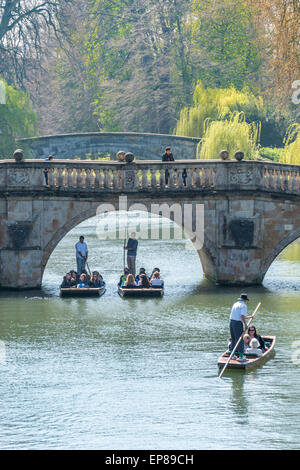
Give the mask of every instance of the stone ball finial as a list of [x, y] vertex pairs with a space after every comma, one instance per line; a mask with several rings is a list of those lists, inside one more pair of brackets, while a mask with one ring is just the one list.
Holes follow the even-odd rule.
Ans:
[[127, 163], [132, 163], [134, 159], [134, 154], [130, 152], [129, 152], [125, 154], [125, 159]]
[[228, 160], [229, 158], [229, 154], [228, 150], [224, 149], [225, 150], [221, 150], [220, 154], [220, 158], [223, 160]]
[[126, 152], [121, 150], [117, 152], [117, 159], [119, 162], [123, 162], [127, 161], [125, 159]]
[[15, 150], [15, 151], [13, 155], [13, 159], [14, 158], [16, 162], [20, 162], [22, 161], [24, 157], [24, 153], [22, 149], [19, 149]]
[[236, 160], [238, 161], [242, 161], [244, 157], [244, 153], [242, 151], [238, 150], [235, 154], [235, 156], [234, 154]]

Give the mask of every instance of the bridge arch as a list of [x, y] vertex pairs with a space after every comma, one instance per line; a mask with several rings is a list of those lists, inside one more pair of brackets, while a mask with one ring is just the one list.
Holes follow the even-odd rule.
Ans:
[[288, 235], [278, 242], [278, 244], [271, 251], [264, 260], [262, 266], [262, 270], [263, 278], [265, 277], [268, 271], [272, 264], [282, 251], [298, 239], [300, 238], [300, 227], [299, 227], [295, 230], [294, 230]]
[[[75, 228], [81, 223], [93, 217], [97, 216], [97, 210], [99, 203], [90, 206], [73, 215], [70, 219], [63, 223], [53, 234], [53, 235], [43, 250], [43, 254], [41, 262], [41, 284], [44, 273], [49, 260], [54, 251], [57, 246], [69, 232]], [[185, 230], [183, 226], [174, 221], [172, 217], [166, 217], [160, 216], [162, 219], [167, 218], [181, 229], [185, 233], [186, 237], [192, 244], [199, 257], [203, 272], [205, 267], [209, 266], [210, 271], [211, 273], [214, 268], [213, 260], [208, 250], [204, 248], [198, 249], [193, 240]], [[149, 201], [144, 204], [148, 209], [139, 211], [144, 212], [148, 214], [159, 215], [151, 211], [151, 201]], [[106, 211], [109, 213], [114, 211]], [[121, 211], [117, 210], [118, 214]]]

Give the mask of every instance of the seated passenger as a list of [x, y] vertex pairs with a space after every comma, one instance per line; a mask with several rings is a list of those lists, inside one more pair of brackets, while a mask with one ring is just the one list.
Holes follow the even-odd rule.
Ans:
[[145, 268], [140, 268], [139, 273], [135, 278], [136, 282], [138, 283], [140, 279], [141, 274], [146, 274], [146, 272]]
[[151, 281], [155, 272], [156, 272], [160, 273], [160, 269], [156, 267], [157, 268], [154, 268], [151, 274], [151, 276], [149, 276], [149, 278]]
[[250, 337], [250, 339], [255, 338], [259, 341], [259, 348], [263, 351], [267, 350], [268, 349], [265, 345], [265, 343], [261, 336], [257, 334], [256, 327], [251, 325], [248, 330], [248, 333]]
[[138, 286], [142, 288], [148, 288], [150, 287], [150, 283], [148, 277], [147, 278], [146, 274], [142, 274], [138, 277], [140, 278], [138, 282]]
[[104, 284], [103, 278], [99, 272], [98, 271], [94, 271], [90, 281], [90, 287], [95, 288], [99, 288], [103, 286]]
[[68, 273], [64, 276], [63, 281], [60, 287], [63, 288], [70, 288], [74, 286], [74, 284], [72, 282], [71, 274], [70, 272]]
[[247, 350], [245, 349], [250, 348], [250, 342], [251, 338], [250, 338], [249, 334], [245, 334], [243, 338], [244, 344], [244, 350]]
[[134, 276], [132, 275], [134, 274], [128, 274], [128, 275], [124, 284], [124, 287], [127, 288], [133, 288], [137, 287]]
[[79, 279], [79, 277], [76, 271], [75, 270], [71, 270], [73, 271], [70, 271], [72, 284], [73, 287], [76, 287]]
[[82, 273], [79, 278], [79, 281], [77, 287], [80, 288], [86, 288], [90, 287], [88, 278], [87, 278], [86, 274]]
[[158, 271], [155, 271], [153, 275], [151, 281], [151, 287], [159, 288], [163, 288], [164, 286], [164, 282], [160, 277], [160, 275]]
[[126, 266], [124, 269], [124, 274], [122, 274], [119, 281], [118, 286], [123, 286], [126, 281], [128, 274], [130, 273], [128, 268]]
[[260, 344], [257, 338], [252, 338], [250, 342], [250, 347], [246, 348], [245, 353], [248, 354], [254, 354], [258, 356], [259, 357], [263, 354], [262, 350], [259, 348]]

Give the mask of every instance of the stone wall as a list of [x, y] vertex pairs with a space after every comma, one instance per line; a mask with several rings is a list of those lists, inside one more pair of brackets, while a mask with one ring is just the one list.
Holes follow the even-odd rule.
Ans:
[[36, 158], [44, 158], [51, 155], [58, 159], [66, 159], [73, 158], [88, 154], [94, 155], [98, 152], [105, 153], [107, 152], [115, 156], [120, 149], [126, 152], [131, 152], [137, 157], [141, 159], [156, 160], [160, 160], [167, 146], [171, 146], [175, 159], [183, 160], [196, 158], [197, 149], [200, 139], [196, 138], [180, 137], [170, 135], [156, 134], [126, 133], [87, 133], [83, 134], [72, 134], [40, 137], [29, 139], [19, 139], [18, 144], [22, 149], [22, 146], [29, 146]]

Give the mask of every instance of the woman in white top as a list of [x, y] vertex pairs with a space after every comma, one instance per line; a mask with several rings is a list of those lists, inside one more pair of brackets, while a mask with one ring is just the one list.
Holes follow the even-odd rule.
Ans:
[[262, 350], [259, 348], [260, 344], [258, 340], [256, 338], [252, 338], [250, 342], [250, 347], [246, 348], [246, 354], [254, 354], [258, 356], [259, 357], [263, 354]]

